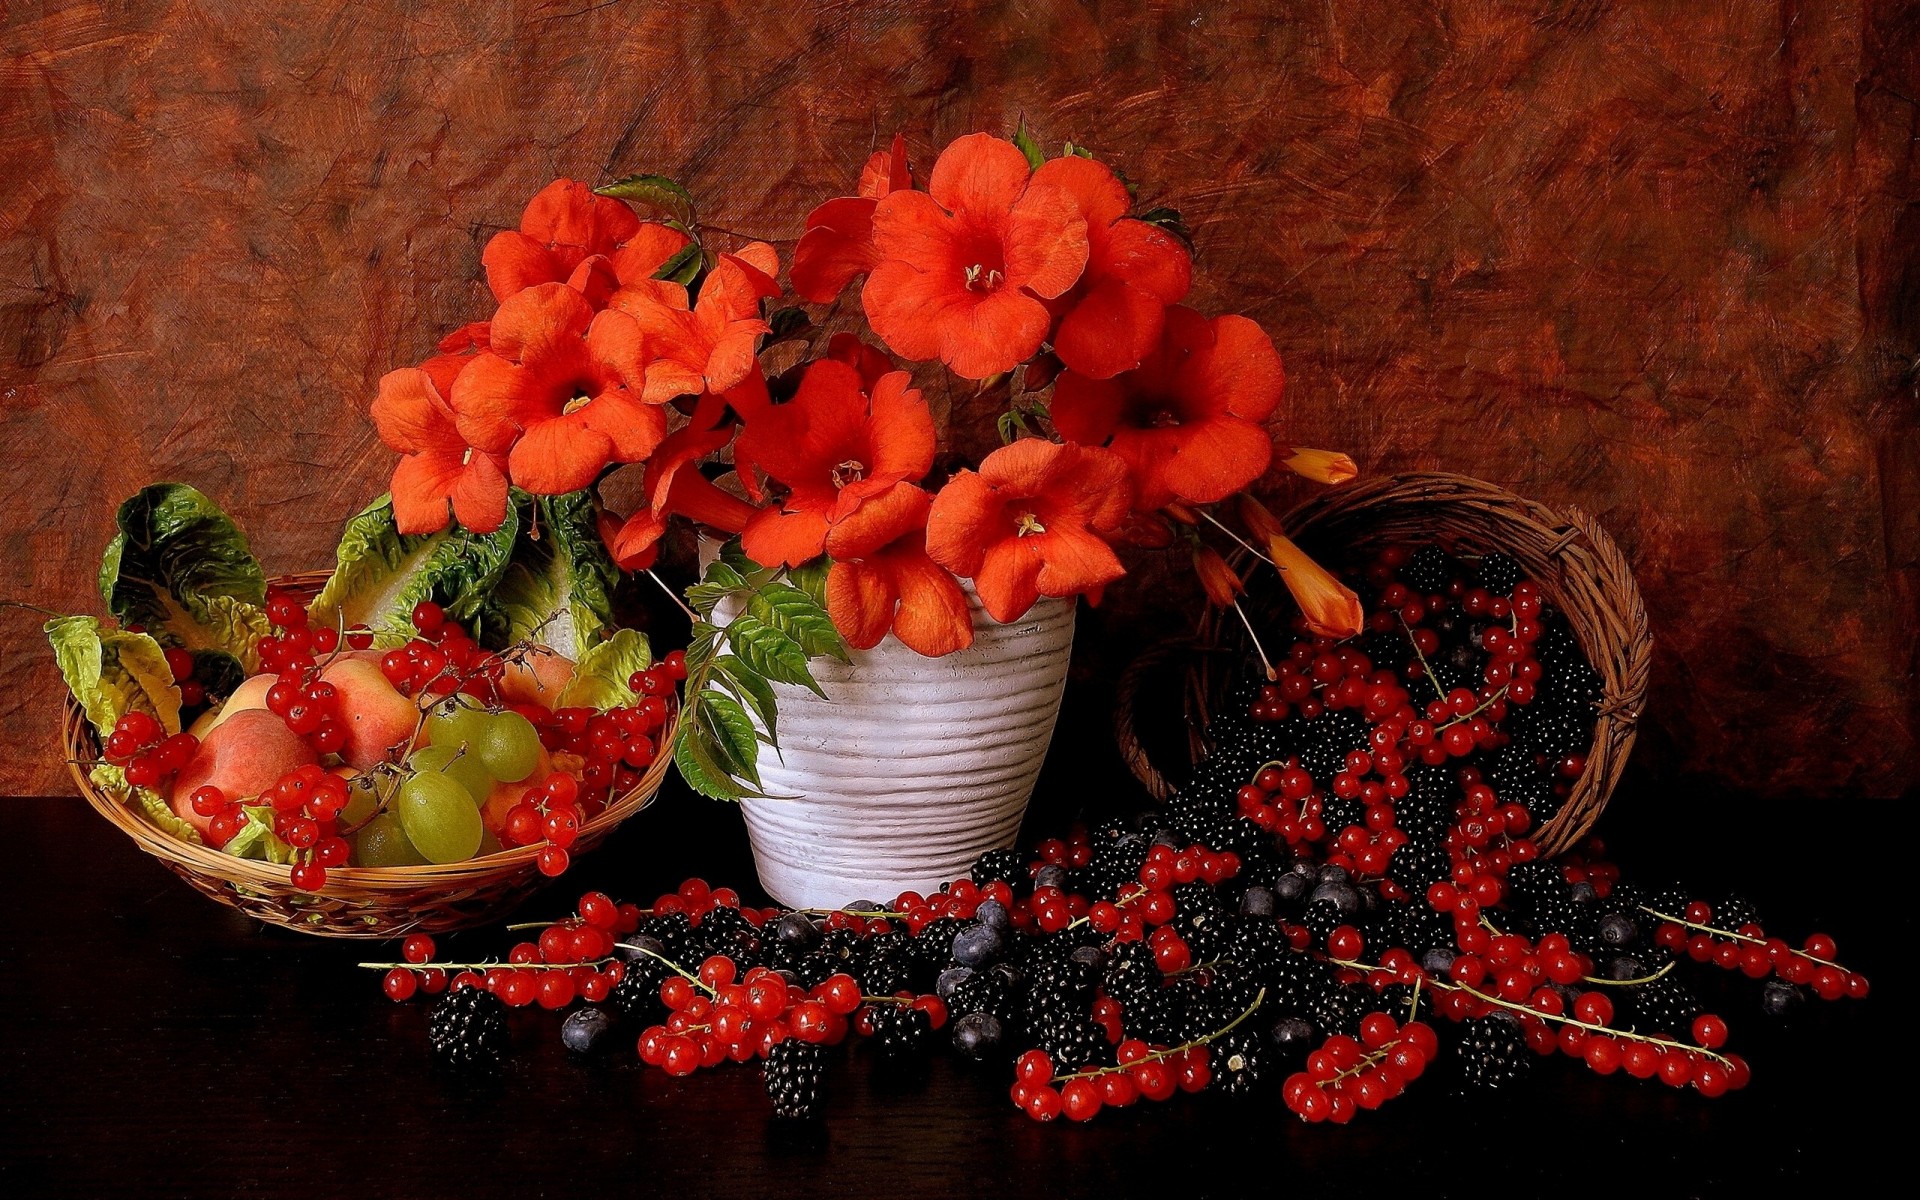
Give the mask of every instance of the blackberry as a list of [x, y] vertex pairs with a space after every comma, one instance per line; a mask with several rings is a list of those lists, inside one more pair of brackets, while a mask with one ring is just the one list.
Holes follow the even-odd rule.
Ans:
[[1454, 948], [1454, 933], [1449, 921], [1426, 903], [1421, 893], [1410, 902], [1390, 905], [1389, 941], [1413, 954], [1417, 960], [1430, 950], [1438, 948], [1449, 950]]
[[1178, 912], [1183, 915], [1221, 912], [1224, 906], [1218, 893], [1214, 887], [1202, 881], [1197, 880], [1185, 883], [1176, 883], [1171, 891]]
[[682, 912], [659, 915], [643, 920], [636, 931], [637, 935], [651, 937], [660, 943], [662, 955], [675, 963], [686, 964], [691, 960], [695, 960], [698, 952], [698, 939], [687, 914]]
[[1478, 674], [1472, 667], [1460, 665], [1443, 659], [1430, 659], [1427, 665], [1427, 673], [1436, 692], [1443, 696], [1457, 689], [1472, 690], [1479, 681]]
[[754, 933], [755, 929], [736, 908], [717, 904], [713, 909], [704, 914], [695, 930], [697, 944], [708, 955], [729, 953], [733, 944], [733, 935], [743, 932]]
[[928, 1012], [905, 1004], [880, 1003], [870, 1006], [870, 1016], [874, 1040], [882, 1057], [897, 1062], [904, 1062], [923, 1057], [932, 1047], [933, 1029]]
[[1323, 797], [1321, 817], [1328, 840], [1336, 839], [1342, 831], [1351, 826], [1363, 824], [1365, 813], [1364, 803], [1357, 798], [1346, 799], [1331, 795]]
[[1228, 915], [1217, 910], [1178, 915], [1169, 925], [1188, 947], [1192, 964], [1196, 966], [1219, 958], [1224, 951], [1231, 932], [1231, 921]]
[[609, 999], [621, 1013], [643, 1027], [664, 1021], [668, 1010], [660, 996], [660, 986], [672, 972], [671, 968], [660, 960], [643, 955], [626, 963], [621, 977], [609, 994]]
[[1122, 1026], [1127, 1035], [1154, 1044], [1176, 1044], [1186, 1023], [1190, 996], [1194, 989], [1177, 983], [1146, 989], [1122, 1001]]
[[1555, 761], [1583, 752], [1591, 746], [1596, 715], [1590, 707], [1584, 712], [1556, 706], [1544, 706], [1538, 701], [1520, 710], [1513, 723], [1513, 734], [1515, 741]]
[[1470, 1019], [1461, 1026], [1461, 1037], [1455, 1052], [1463, 1082], [1470, 1087], [1480, 1089], [1496, 1089], [1510, 1085], [1525, 1077], [1532, 1064], [1531, 1057], [1517, 1023], [1502, 1014]]
[[1224, 955], [1252, 979], [1266, 987], [1276, 982], [1278, 967], [1283, 957], [1291, 952], [1285, 934], [1274, 920], [1264, 918], [1243, 918], [1236, 924]]
[[1203, 835], [1235, 814], [1236, 804], [1218, 790], [1190, 786], [1177, 792], [1167, 800], [1163, 812], [1164, 819], [1179, 835], [1192, 841], [1200, 841]]
[[971, 878], [975, 884], [983, 887], [994, 882], [1006, 882], [1017, 895], [1029, 887], [1031, 876], [1027, 869], [1028, 863], [1027, 856], [1016, 849], [997, 849], [984, 852], [971, 868]]
[[1394, 851], [1388, 863], [1386, 874], [1410, 893], [1415, 899], [1405, 907], [1426, 907], [1425, 894], [1433, 884], [1449, 878], [1452, 864], [1450, 854], [1439, 844], [1428, 841], [1409, 841]]
[[1440, 546], [1428, 544], [1415, 551], [1399, 573], [1399, 578], [1410, 588], [1427, 595], [1443, 593], [1454, 576], [1457, 567], [1453, 560]]
[[1209, 1059], [1215, 1085], [1225, 1095], [1244, 1098], [1255, 1093], [1261, 1084], [1263, 1061], [1266, 1053], [1265, 1040], [1257, 1030], [1242, 1025], [1211, 1043]]
[[1547, 894], [1529, 909], [1527, 914], [1538, 938], [1549, 933], [1560, 933], [1566, 937], [1572, 949], [1583, 954], [1593, 955], [1599, 950], [1598, 916], [1592, 903], [1582, 903], [1573, 899], [1569, 890], [1563, 887], [1560, 891]]
[[1564, 796], [1556, 790], [1552, 780], [1544, 775], [1540, 775], [1520, 781], [1503, 789], [1495, 789], [1501, 800], [1521, 805], [1528, 813], [1536, 827], [1551, 819], [1558, 813], [1564, 802]]
[[1014, 991], [1005, 973], [989, 969], [976, 972], [955, 988], [947, 999], [949, 1011], [956, 1016], [977, 1012], [989, 1013], [1004, 1022], [1010, 1022], [1014, 1019], [1016, 1007]]
[[1331, 709], [1323, 712], [1313, 720], [1304, 722], [1300, 745], [1296, 755], [1302, 768], [1318, 783], [1324, 785], [1344, 768], [1347, 755], [1353, 750], [1368, 748], [1370, 727], [1365, 718], [1356, 711], [1348, 709]]
[[1576, 637], [1563, 617], [1556, 612], [1543, 612], [1541, 635], [1534, 644], [1534, 655], [1551, 674], [1572, 663], [1586, 664], [1586, 660]]
[[1331, 969], [1327, 964], [1304, 953], [1289, 951], [1272, 968], [1273, 981], [1268, 992], [1267, 1005], [1271, 1005], [1275, 1016], [1308, 1017], [1320, 996], [1332, 986]]
[[1541, 764], [1533, 751], [1516, 743], [1510, 743], [1494, 753], [1486, 764], [1485, 773], [1488, 784], [1504, 799], [1509, 789], [1527, 780], [1547, 776], [1547, 768]]
[[1246, 973], [1230, 968], [1222, 968], [1214, 972], [1206, 985], [1188, 997], [1188, 1009], [1183, 1026], [1183, 1040], [1213, 1035], [1237, 1021], [1252, 1005], [1262, 988]]
[[1330, 985], [1311, 1005], [1308, 1015], [1324, 1036], [1345, 1035], [1357, 1035], [1361, 1021], [1374, 1007], [1371, 999], [1361, 988]]
[[1150, 946], [1145, 941], [1133, 941], [1116, 946], [1105, 967], [1102, 984], [1107, 993], [1122, 1004], [1149, 991], [1159, 989], [1163, 981]]
[[871, 995], [889, 996], [908, 987], [916, 968], [909, 950], [900, 949], [874, 955], [857, 971], [864, 993]]
[[1644, 1033], [1664, 1033], [1682, 1036], [1689, 1034], [1694, 1019], [1701, 1011], [1701, 1004], [1691, 991], [1668, 975], [1628, 988], [1618, 990], [1628, 993], [1631, 1009], [1629, 1027]]
[[1393, 808], [1395, 825], [1413, 841], [1436, 845], [1442, 842], [1457, 819], [1457, 800], [1451, 790], [1452, 785], [1442, 781], [1438, 784], [1425, 781], [1438, 779], [1438, 772], [1425, 772], [1416, 780], [1412, 781], [1408, 795], [1396, 801]]
[[1508, 873], [1506, 883], [1507, 898], [1513, 906], [1525, 909], [1534, 906], [1542, 899], [1565, 887], [1564, 876], [1560, 867], [1548, 860], [1535, 859], [1529, 862], [1513, 864]]
[[770, 1047], [765, 1059], [763, 1077], [767, 1093], [772, 1103], [774, 1116], [781, 1119], [804, 1120], [818, 1117], [824, 1081], [826, 1053], [824, 1045], [788, 1038]]
[[1118, 839], [1097, 844], [1085, 872], [1092, 890], [1089, 894], [1111, 895], [1118, 887], [1136, 879], [1149, 850], [1149, 839], [1137, 834], [1131, 834]]
[[1244, 858], [1251, 852], [1271, 847], [1272, 837], [1250, 819], [1236, 815], [1223, 818], [1203, 828], [1197, 842], [1216, 852], [1233, 851]]
[[1692, 890], [1678, 884], [1668, 884], [1655, 890], [1646, 902], [1647, 907], [1668, 918], [1678, 918], [1684, 916], [1684, 910], [1694, 897]]
[[1307, 906], [1302, 922], [1311, 934], [1316, 946], [1324, 947], [1327, 939], [1334, 929], [1347, 922], [1341, 913], [1337, 903], [1329, 899], [1311, 901]]
[[1737, 933], [1742, 926], [1750, 924], [1757, 925], [1761, 924], [1759, 910], [1749, 901], [1737, 895], [1731, 895], [1711, 905], [1712, 919], [1710, 923], [1716, 928]]
[[1498, 551], [1485, 554], [1476, 566], [1475, 577], [1479, 585], [1495, 596], [1510, 596], [1514, 588], [1524, 577], [1521, 567], [1514, 559]]
[[505, 1004], [494, 994], [474, 985], [450, 990], [428, 1015], [428, 1041], [433, 1054], [447, 1066], [466, 1069], [496, 1066], [504, 1056], [509, 1044]]

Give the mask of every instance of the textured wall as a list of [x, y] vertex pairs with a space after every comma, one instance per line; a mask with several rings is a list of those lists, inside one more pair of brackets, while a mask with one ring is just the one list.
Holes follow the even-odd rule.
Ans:
[[[1047, 141], [1082, 140], [1188, 217], [1197, 241], [1196, 303], [1257, 317], [1279, 343], [1292, 375], [1287, 437], [1351, 450], [1367, 470], [1447, 467], [1601, 513], [1636, 560], [1661, 647], [1648, 753], [1766, 791], [1855, 788], [1888, 795], [1913, 782], [1920, 447], [1910, 366], [1916, 353], [1913, 15], [1894, 3], [1485, 3], [831, 3], [180, 3], [121, 1], [0, 7], [0, 463], [0, 596], [89, 611], [91, 574], [117, 499], [155, 477], [190, 480], [233, 507], [271, 569], [322, 565], [343, 515], [381, 487], [390, 462], [362, 415], [380, 373], [421, 357], [442, 330], [484, 313], [478, 248], [548, 178], [662, 170], [687, 182], [720, 227], [790, 240], [812, 202], [838, 192], [882, 135], [904, 128], [923, 167], [933, 145], [974, 128], [1006, 130], [1023, 111]], [[4, 613], [1, 791], [65, 787], [52, 752], [53, 678], [34, 618]]]

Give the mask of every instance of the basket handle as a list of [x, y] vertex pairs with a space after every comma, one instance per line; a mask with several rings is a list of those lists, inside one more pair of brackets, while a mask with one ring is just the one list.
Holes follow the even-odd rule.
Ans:
[[1152, 762], [1136, 731], [1136, 698], [1143, 681], [1175, 655], [1192, 651], [1191, 638], [1175, 637], [1158, 641], [1136, 656], [1122, 674], [1117, 684], [1113, 715], [1113, 736], [1122, 758], [1131, 772], [1155, 801], [1164, 801], [1176, 791], [1174, 785]]

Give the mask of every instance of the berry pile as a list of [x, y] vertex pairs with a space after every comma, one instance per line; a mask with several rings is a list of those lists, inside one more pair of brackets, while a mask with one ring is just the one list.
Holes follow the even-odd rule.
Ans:
[[103, 757], [109, 762], [123, 769], [129, 784], [142, 787], [158, 787], [178, 773], [193, 757], [198, 748], [198, 740], [188, 733], [168, 735], [158, 720], [146, 711], [130, 710], [118, 720], [103, 746]]
[[1553, 816], [1579, 772], [1600, 686], [1565, 626], [1509, 561], [1489, 556], [1470, 568], [1432, 549], [1387, 553], [1370, 574], [1377, 607], [1359, 644], [1303, 638], [1242, 692], [1243, 707], [1215, 723], [1216, 750], [1166, 806], [1042, 842], [1029, 853], [997, 849], [941, 890], [815, 913], [741, 907], [737, 896], [694, 880], [642, 910], [598, 895], [499, 963], [382, 963], [389, 997], [446, 987], [484, 990], [509, 1006], [605, 1003], [622, 1015], [643, 1061], [677, 1075], [758, 1058], [776, 1114], [797, 1118], [820, 1111], [827, 1046], [863, 1039], [883, 1063], [914, 1059], [945, 1043], [965, 1058], [1011, 1066], [1010, 1099], [1033, 1119], [1087, 1120], [1106, 1109], [1208, 1089], [1243, 1098], [1276, 1087], [1285, 1106], [1305, 1120], [1343, 1123], [1392, 1099], [1444, 1059], [1461, 1087], [1510, 1088], [1546, 1055], [1715, 1097], [1748, 1082], [1746, 1061], [1725, 1049], [1730, 1030], [1676, 976], [1691, 961], [1767, 981], [1762, 1008], [1779, 1014], [1811, 995], [1865, 997], [1868, 981], [1838, 964], [1832, 939], [1815, 933], [1798, 948], [1767, 934], [1745, 901], [1704, 902], [1675, 887], [1646, 890], [1625, 878], [1596, 839], [1559, 861], [1544, 861], [1528, 835]]

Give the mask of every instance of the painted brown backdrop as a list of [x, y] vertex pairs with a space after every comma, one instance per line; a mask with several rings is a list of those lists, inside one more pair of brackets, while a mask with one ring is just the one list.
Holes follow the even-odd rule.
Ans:
[[[0, 596], [97, 612], [90, 579], [117, 499], [153, 478], [190, 480], [235, 510], [271, 569], [323, 565], [344, 515], [380, 489], [391, 462], [363, 415], [378, 375], [422, 356], [442, 331], [486, 313], [478, 250], [547, 179], [659, 170], [684, 180], [717, 226], [790, 242], [812, 202], [842, 190], [870, 148], [901, 128], [924, 168], [935, 145], [971, 129], [1008, 130], [1023, 111], [1046, 141], [1082, 141], [1187, 217], [1197, 244], [1196, 303], [1258, 318], [1285, 354], [1292, 382], [1284, 438], [1350, 450], [1368, 471], [1451, 468], [1599, 513], [1635, 560], [1660, 646], [1646, 757], [1772, 794], [1845, 791], [1890, 796], [1914, 784], [1920, 479], [1916, 408], [1915, 13], [1896, 3], [1393, 3], [743, 3], [120, 0], [0, 4]], [[0, 793], [67, 788], [52, 749], [56, 679], [31, 614], [4, 614]], [[1107, 628], [1173, 618], [1136, 605], [1103, 618]]]

